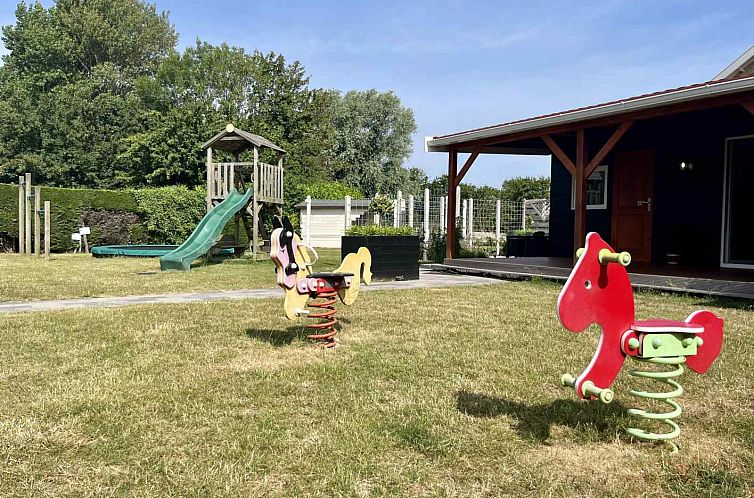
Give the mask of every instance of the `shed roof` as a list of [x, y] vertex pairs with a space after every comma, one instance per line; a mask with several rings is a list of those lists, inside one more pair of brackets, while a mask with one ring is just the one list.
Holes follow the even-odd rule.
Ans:
[[[311, 203], [312, 207], [324, 208], [344, 208], [344, 200], [332, 200], [312, 199]], [[371, 200], [353, 199], [351, 203], [352, 208], [368, 208]], [[296, 208], [306, 208], [306, 201], [303, 201], [295, 205]]]
[[266, 147], [277, 151], [281, 153], [286, 153], [283, 149], [262, 136], [250, 133], [237, 128], [233, 124], [228, 124], [222, 131], [218, 133], [202, 145], [203, 151], [212, 146], [213, 149], [236, 153], [245, 151], [253, 147]]

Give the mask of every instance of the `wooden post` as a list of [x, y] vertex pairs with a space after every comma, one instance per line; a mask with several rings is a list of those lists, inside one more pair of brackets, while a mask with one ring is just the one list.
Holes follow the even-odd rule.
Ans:
[[346, 195], [344, 201], [344, 229], [346, 232], [351, 225], [351, 215], [352, 201], [351, 196]]
[[414, 197], [413, 195], [409, 195], [408, 200], [408, 223], [409, 227], [413, 228], [414, 226]]
[[35, 186], [34, 189], [34, 253], [37, 257], [41, 255], [41, 218], [40, 214], [41, 206], [41, 186]]
[[424, 259], [426, 260], [428, 257], [427, 249], [428, 247], [430, 236], [430, 218], [429, 220], [430, 212], [430, 193], [428, 188], [425, 188], [424, 193], [424, 240], [425, 244]]
[[575, 201], [574, 224], [574, 245], [572, 257], [576, 260], [576, 250], [582, 246], [584, 242], [586, 233], [586, 216], [587, 212], [586, 205], [586, 180], [585, 176], [586, 162], [586, 152], [585, 133], [583, 127], [577, 131], [575, 171]]
[[44, 201], [44, 250], [45, 258], [49, 259], [50, 255], [50, 243], [51, 229], [50, 231], [51, 224], [50, 215], [51, 217], [50, 201]]
[[253, 235], [252, 240], [253, 247], [252, 248], [252, 257], [255, 262], [257, 259], [258, 239], [259, 217], [258, 200], [259, 184], [258, 180], [259, 178], [259, 158], [258, 149], [255, 145], [253, 149], [253, 189], [252, 204], [253, 208], [252, 235]]
[[25, 254], [25, 181], [24, 176], [19, 176], [18, 206], [18, 254]]
[[212, 208], [213, 187], [214, 181], [214, 174], [212, 162], [212, 147], [209, 147], [206, 152], [207, 179], [207, 190], [206, 194], [207, 212], [209, 212]]
[[25, 176], [25, 245], [25, 254], [31, 254], [32, 250], [32, 233], [31, 200], [32, 192], [31, 177], [31, 173], [26, 173]]
[[456, 235], [455, 229], [456, 223], [456, 187], [460, 186], [456, 180], [457, 174], [457, 164], [458, 154], [456, 149], [449, 150], [448, 173], [448, 206], [446, 207], [448, 215], [447, 217], [446, 254], [446, 258], [453, 258], [457, 255], [455, 253]]
[[496, 201], [496, 256], [500, 257], [500, 248], [501, 226], [501, 202], [499, 198]]

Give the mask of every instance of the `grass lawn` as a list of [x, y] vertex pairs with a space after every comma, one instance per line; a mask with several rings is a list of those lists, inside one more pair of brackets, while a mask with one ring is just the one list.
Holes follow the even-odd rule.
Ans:
[[[250, 257], [235, 259], [218, 259], [207, 265], [197, 260], [190, 272], [161, 272], [158, 258], [95, 258], [86, 254], [53, 254], [50, 260], [14, 254], [0, 254], [0, 301], [21, 301], [103, 296], [116, 296], [251, 288], [274, 287], [275, 281], [272, 261], [253, 262]], [[338, 267], [341, 253], [336, 249], [319, 249], [320, 261], [316, 266], [317, 270], [324, 271]]]
[[558, 286], [540, 282], [509, 282], [484, 287], [363, 293], [355, 305], [342, 312], [341, 346], [333, 351], [319, 351], [302, 338], [301, 330], [283, 319], [280, 300], [227, 301], [205, 304], [149, 306], [0, 316], [0, 496], [596, 496], [747, 496], [754, 492], [754, 309], [728, 301], [729, 308], [701, 299], [645, 293], [638, 295], [638, 315], [680, 319], [702, 305], [726, 317], [726, 342], [718, 362], [707, 375], [684, 374], [681, 454], [668, 458], [661, 446], [632, 442], [623, 435], [625, 407], [640, 405], [626, 393], [633, 381], [624, 372], [615, 386], [616, 400], [610, 405], [577, 401], [572, 391], [557, 385], [561, 372], [576, 373], [588, 363], [598, 338], [592, 330], [576, 336], [561, 329], [553, 313]]

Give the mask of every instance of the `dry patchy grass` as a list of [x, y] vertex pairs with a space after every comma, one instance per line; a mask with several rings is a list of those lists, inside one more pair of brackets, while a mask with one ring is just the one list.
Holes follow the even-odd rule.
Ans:
[[[84, 254], [53, 254], [50, 260], [14, 254], [0, 253], [0, 301], [23, 301], [105, 296], [117, 296], [270, 287], [275, 285], [272, 262], [268, 261], [253, 262], [250, 257], [216, 260], [208, 264], [197, 260], [190, 272], [161, 272], [158, 258], [97, 258]], [[337, 266], [340, 260], [339, 250], [320, 249], [321, 262], [317, 266], [318, 270], [326, 271]]]
[[0, 496], [583, 496], [744, 496], [752, 493], [754, 366], [754, 311], [734, 303], [643, 293], [638, 298], [639, 315], [681, 318], [703, 304], [726, 317], [726, 343], [719, 361], [707, 375], [684, 374], [681, 454], [670, 459], [659, 446], [632, 442], [623, 436], [625, 406], [632, 406], [625, 374], [616, 385], [616, 401], [610, 405], [581, 402], [557, 383], [560, 373], [585, 367], [596, 343], [596, 334], [570, 335], [559, 326], [553, 312], [558, 286], [541, 283], [515, 283], [435, 292], [419, 290], [363, 293], [355, 305], [343, 311], [342, 345], [334, 351], [319, 351], [304, 339], [301, 330], [282, 319], [279, 300], [239, 301], [0, 316]]

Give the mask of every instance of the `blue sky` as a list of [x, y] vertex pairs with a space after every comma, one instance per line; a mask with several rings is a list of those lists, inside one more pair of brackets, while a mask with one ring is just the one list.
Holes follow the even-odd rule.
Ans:
[[[238, 0], [220, 9], [213, 0], [155, 0], [159, 10], [167, 10], [180, 35], [180, 47], [193, 44], [196, 38], [219, 44], [225, 42], [251, 50], [274, 51], [302, 62], [311, 77], [311, 85], [342, 90], [363, 89], [393, 90], [415, 113], [418, 129], [414, 139], [414, 153], [407, 165], [422, 167], [432, 177], [446, 172], [447, 155], [423, 152], [424, 136], [441, 134], [707, 80], [754, 43], [750, 28], [754, 23], [754, 3], [737, 1], [584, 1], [574, 2], [500, 1], [364, 2], [291, 0], [276, 2]], [[465, 179], [471, 183], [497, 185], [512, 175], [549, 175], [548, 158], [509, 156], [480, 157]], [[2, 0], [0, 23], [13, 22], [13, 0]]]

